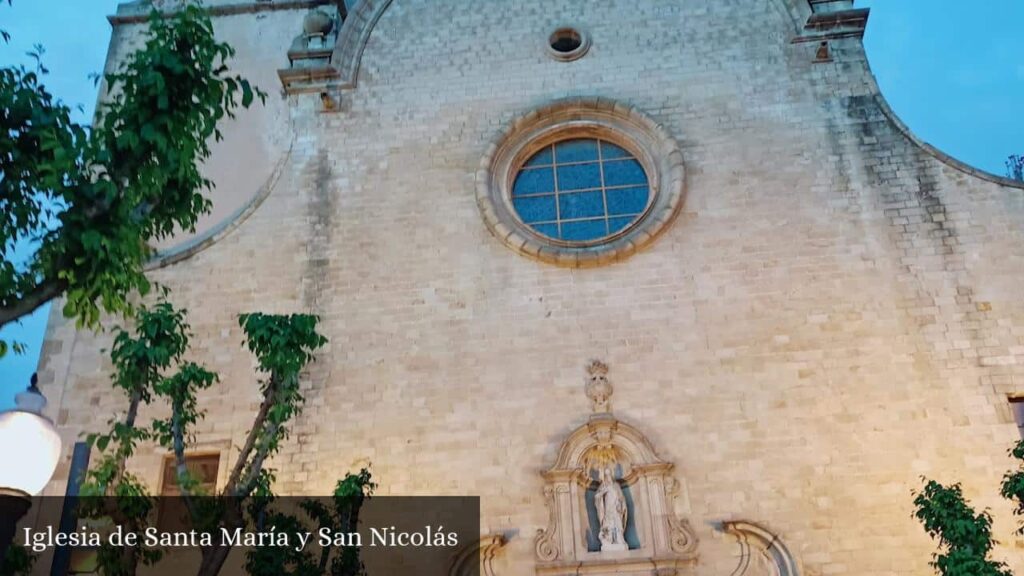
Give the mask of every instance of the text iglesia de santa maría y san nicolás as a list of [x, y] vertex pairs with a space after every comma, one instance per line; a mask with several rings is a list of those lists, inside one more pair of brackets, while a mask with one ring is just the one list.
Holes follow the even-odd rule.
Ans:
[[[1024, 392], [1024, 192], [1020, 184], [975, 170], [918, 140], [890, 110], [874, 79], [861, 44], [869, 13], [849, 0], [315, 0], [287, 1], [209, 0], [217, 35], [237, 49], [233, 67], [271, 95], [227, 124], [205, 172], [216, 182], [212, 213], [160, 249], [148, 272], [190, 315], [195, 359], [219, 373], [221, 382], [200, 397], [208, 416], [198, 424], [194, 457], [211, 485], [224, 484], [261, 398], [236, 317], [250, 311], [315, 313], [329, 342], [303, 376], [305, 408], [273, 465], [279, 494], [328, 495], [339, 477], [371, 462], [380, 495], [479, 495], [481, 540], [488, 576], [588, 574], [926, 576], [935, 544], [911, 515], [921, 475], [963, 484], [976, 509], [1005, 507], [994, 488], [1010, 464], [1005, 451], [1018, 437], [1011, 402]], [[68, 453], [46, 493], [64, 494], [72, 444], [124, 408], [110, 384], [110, 334], [78, 329], [53, 306], [38, 376]], [[108, 69], [137, 46], [147, 24], [143, 3], [126, 3], [114, 15]], [[159, 494], [168, 460], [165, 451], [143, 447], [130, 470]], [[1019, 539], [1007, 535], [995, 553], [1023, 571]], [[997, 514], [994, 534], [1012, 535], [1013, 517]]]

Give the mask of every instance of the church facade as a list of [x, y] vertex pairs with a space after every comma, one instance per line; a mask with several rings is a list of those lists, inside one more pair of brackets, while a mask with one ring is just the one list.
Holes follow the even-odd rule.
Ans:
[[[994, 511], [999, 558], [1024, 571], [1009, 505], [998, 497], [998, 482], [1011, 463], [1005, 451], [1019, 437], [1013, 404], [1024, 392], [1024, 186], [965, 166], [916, 138], [889, 109], [871, 73], [861, 41], [869, 15], [850, 0], [209, 0], [218, 34], [238, 50], [234, 68], [271, 94], [266, 103], [231, 121], [206, 171], [217, 182], [213, 211], [193, 233], [162, 245], [150, 273], [190, 315], [195, 359], [220, 374], [221, 382], [203, 395], [196, 449], [213, 484], [223, 484], [260, 399], [253, 360], [240, 345], [239, 312], [317, 313], [328, 343], [304, 377], [305, 408], [281, 454], [273, 462], [281, 494], [323, 495], [347, 472], [371, 464], [381, 495], [480, 495], [483, 574], [505, 576], [582, 574], [926, 576], [935, 546], [912, 516], [912, 492], [924, 477], [961, 483], [974, 505]], [[54, 305], [40, 367], [40, 383], [68, 446], [125, 408], [109, 386], [108, 335], [75, 330]], [[146, 25], [142, 3], [127, 3], [116, 13], [108, 66], [113, 67], [139, 42]], [[150, 448], [131, 461], [131, 468], [159, 493], [167, 455]], [[63, 494], [71, 455], [47, 493]]]

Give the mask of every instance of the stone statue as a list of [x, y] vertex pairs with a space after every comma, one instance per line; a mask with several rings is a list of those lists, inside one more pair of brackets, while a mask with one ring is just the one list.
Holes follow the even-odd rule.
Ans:
[[625, 530], [627, 519], [627, 507], [623, 492], [618, 482], [614, 479], [610, 468], [604, 467], [601, 473], [601, 480], [595, 495], [595, 505], [600, 526], [599, 538], [601, 545], [601, 551], [619, 551], [628, 550], [625, 538]]

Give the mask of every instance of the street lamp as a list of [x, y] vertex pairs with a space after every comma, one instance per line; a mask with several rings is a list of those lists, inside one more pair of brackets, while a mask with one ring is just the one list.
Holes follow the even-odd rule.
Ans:
[[42, 412], [46, 405], [46, 400], [37, 387], [37, 376], [33, 374], [29, 388], [15, 396], [16, 409], [0, 413], [0, 564], [14, 538], [17, 523], [27, 512], [31, 506], [31, 497], [41, 492], [49, 481], [59, 460], [61, 449], [61, 439], [53, 424]]

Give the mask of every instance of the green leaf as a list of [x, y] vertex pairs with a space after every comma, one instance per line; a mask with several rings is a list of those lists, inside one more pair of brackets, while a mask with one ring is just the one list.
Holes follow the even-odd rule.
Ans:
[[[41, 238], [39, 249], [24, 267], [0, 269], [0, 301], [4, 310], [19, 310], [0, 317], [1, 325], [25, 315], [18, 305], [56, 286], [67, 297], [62, 312], [80, 326], [97, 327], [102, 314], [132, 316], [134, 296], [148, 292], [144, 271], [154, 243], [180, 230], [193, 230], [200, 217], [209, 212], [212, 203], [203, 195], [212, 188], [210, 180], [203, 177], [198, 165], [211, 156], [210, 142], [220, 133], [219, 121], [241, 106], [249, 107], [258, 91], [242, 78], [226, 76], [233, 49], [215, 37], [209, 15], [190, 1], [171, 17], [151, 17], [145, 43], [122, 59], [119, 68], [105, 75], [109, 97], [99, 106], [94, 127], [73, 122], [71, 110], [46, 90], [39, 79], [43, 69], [30, 70], [14, 67], [0, 68], [0, 106], [6, 111], [4, 131], [0, 136], [0, 198], [5, 199], [0, 225], [0, 243], [7, 244]], [[40, 59], [43, 51], [36, 48], [32, 57]], [[233, 96], [241, 88], [241, 103]]]
[[249, 82], [245, 80], [241, 80], [240, 84], [242, 88], [242, 106], [246, 108], [250, 107], [252, 105], [254, 98], [254, 94], [251, 86]]

